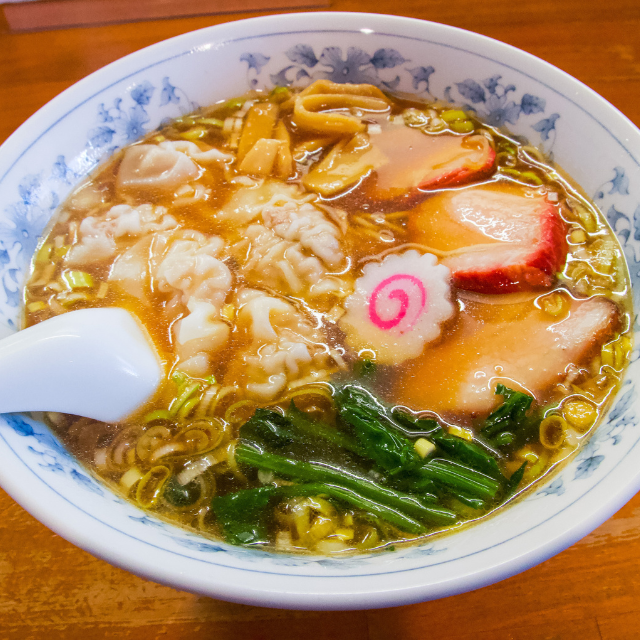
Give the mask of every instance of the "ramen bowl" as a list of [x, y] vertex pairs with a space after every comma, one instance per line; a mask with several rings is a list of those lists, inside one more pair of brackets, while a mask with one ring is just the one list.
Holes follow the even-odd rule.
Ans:
[[[0, 149], [0, 336], [9, 335], [20, 327], [21, 288], [38, 238], [58, 205], [90, 171], [118, 149], [150, 132], [164, 121], [250, 90], [326, 78], [336, 82], [371, 83], [385, 90], [406, 92], [474, 109], [481, 119], [527, 139], [566, 170], [606, 215], [627, 256], [633, 287], [639, 289], [640, 241], [633, 222], [640, 197], [640, 133], [622, 114], [584, 85], [550, 65], [512, 47], [469, 32], [417, 20], [378, 15], [317, 13], [266, 17], [220, 25], [168, 40], [121, 59], [74, 85], [30, 118]], [[638, 411], [640, 406], [635, 386], [640, 374], [636, 351], [614, 403], [589, 440], [561, 470], [533, 486], [522, 499], [488, 519], [449, 535], [429, 538], [422, 545], [350, 557], [274, 554], [212, 541], [163, 522], [109, 491], [69, 454], [42, 422], [25, 415], [0, 415], [0, 484], [18, 503], [55, 532], [93, 554], [148, 579], [207, 596], [257, 605], [306, 609], [349, 609], [393, 606], [443, 597], [488, 585], [522, 571], [564, 549], [606, 520], [640, 488]]]

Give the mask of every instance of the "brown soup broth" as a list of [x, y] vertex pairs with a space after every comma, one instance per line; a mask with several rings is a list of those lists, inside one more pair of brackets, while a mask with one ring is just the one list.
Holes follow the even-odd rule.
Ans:
[[[35, 255], [25, 290], [25, 327], [77, 308], [117, 306], [126, 308], [146, 327], [169, 374], [155, 398], [123, 424], [105, 424], [77, 416], [46, 414], [52, 429], [80, 460], [115, 491], [162, 518], [211, 538], [229, 538], [210, 501], [246, 489], [281, 487], [262, 514], [263, 540], [248, 540], [275, 551], [332, 554], [374, 550], [417, 540], [481, 519], [569, 459], [590, 434], [617, 391], [632, 347], [630, 286], [622, 251], [601, 213], [585, 197], [579, 187], [534, 148], [447, 105], [420, 103], [410, 97], [388, 98], [373, 87], [342, 95], [340, 87], [322, 81], [316, 90], [253, 93], [179, 118], [116, 154], [89, 177], [57, 211]], [[491, 452], [506, 479], [527, 463], [516, 493], [501, 488], [496, 499], [476, 500], [438, 484], [437, 505], [457, 515], [454, 523], [424, 521], [422, 530], [413, 532], [352, 502], [321, 492], [295, 496], [296, 477], [237, 463], [240, 429], [260, 407], [284, 414], [292, 404], [311, 422], [337, 433], [346, 432], [332, 397], [344, 383], [367, 389], [389, 408], [401, 407], [415, 417], [436, 419], [443, 433]], [[418, 355], [390, 364], [357, 336], [351, 340], [344, 307], [367, 265], [387, 265], [386, 259], [412, 250], [435, 255], [443, 264], [474, 251], [502, 250], [504, 241], [529, 242], [508, 218], [510, 203], [527, 208], [532, 201], [560, 229], [567, 256], [547, 283], [489, 292], [458, 287], [455, 272], [449, 295], [452, 311]], [[502, 399], [493, 393], [496, 383], [533, 396], [536, 427], [516, 445], [488, 443], [482, 425]], [[386, 476], [370, 459], [309, 436], [305, 448], [291, 443], [281, 449], [306, 462], [321, 461], [409, 495], [417, 495], [402, 474]], [[519, 378], [518, 362], [544, 369], [539, 352], [550, 331], [571, 346], [574, 361], [556, 360], [559, 369]], [[581, 342], [567, 329], [549, 329], [554, 323], [573, 322], [594, 299], [609, 320]], [[506, 203], [503, 223], [466, 212], [472, 202]], [[177, 167], [189, 174], [180, 184], [162, 183]], [[489, 371], [491, 396], [471, 379]], [[473, 175], [451, 182], [461, 161]], [[490, 168], [479, 166], [475, 155], [491, 156]], [[443, 452], [428, 444], [424, 462]], [[168, 162], [165, 175], [154, 169], [154, 162]], [[144, 153], [159, 153], [146, 170]], [[295, 221], [281, 231], [284, 212]], [[538, 425], [543, 418], [546, 431], [540, 441]], [[419, 433], [408, 437], [417, 452]]]

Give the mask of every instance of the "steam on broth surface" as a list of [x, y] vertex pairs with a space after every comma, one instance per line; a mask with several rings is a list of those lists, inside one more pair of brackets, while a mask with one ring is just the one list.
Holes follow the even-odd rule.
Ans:
[[69, 448], [114, 490], [161, 517], [211, 537], [288, 552], [349, 553], [414, 541], [486, 516], [566, 459], [581, 445], [616, 391], [631, 348], [629, 286], [622, 253], [609, 227], [575, 187], [532, 149], [480, 123], [461, 110], [386, 96], [375, 87], [318, 81], [301, 91], [279, 88], [268, 94], [255, 93], [178, 119], [115, 155], [62, 205], [36, 254], [24, 297], [27, 326], [78, 307], [121, 306], [132, 312], [150, 332], [169, 375], [153, 402], [123, 424], [106, 424], [66, 415], [47, 414], [52, 427]]

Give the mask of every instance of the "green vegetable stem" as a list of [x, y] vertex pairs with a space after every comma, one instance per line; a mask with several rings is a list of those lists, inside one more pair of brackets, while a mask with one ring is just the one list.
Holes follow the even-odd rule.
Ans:
[[353, 491], [380, 504], [434, 525], [445, 525], [455, 523], [457, 519], [455, 513], [443, 507], [425, 504], [418, 498], [381, 485], [364, 477], [317, 462], [302, 462], [264, 451], [242, 444], [236, 448], [236, 459], [238, 463], [274, 472], [275, 474], [305, 482], [317, 482], [331, 484], [337, 487]]
[[[402, 409], [390, 410], [371, 393], [358, 385], [348, 384], [339, 388], [334, 396], [336, 425], [311, 418], [292, 401], [284, 413], [259, 407], [240, 429], [240, 442], [235, 451], [237, 464], [264, 471], [294, 482], [291, 486], [267, 486], [241, 490], [212, 499], [212, 509], [227, 540], [237, 544], [262, 544], [267, 542], [271, 510], [276, 502], [292, 496], [325, 496], [411, 534], [423, 534], [431, 527], [451, 526], [460, 520], [457, 512], [443, 505], [451, 505], [462, 514], [467, 507], [484, 511], [511, 497], [522, 481], [526, 463], [507, 479], [501, 472], [499, 461], [502, 455], [493, 448], [521, 437], [536, 420], [529, 415], [533, 397], [498, 384], [495, 394], [504, 396], [502, 404], [488, 416], [480, 432], [484, 440], [469, 441], [449, 433], [434, 419], [417, 417]], [[189, 504], [189, 487], [180, 487], [169, 480], [164, 497], [175, 505]], [[187, 402], [198, 390], [189, 379], [180, 380], [178, 394], [168, 413]], [[417, 438], [426, 439], [435, 446], [421, 457], [413, 444]]]

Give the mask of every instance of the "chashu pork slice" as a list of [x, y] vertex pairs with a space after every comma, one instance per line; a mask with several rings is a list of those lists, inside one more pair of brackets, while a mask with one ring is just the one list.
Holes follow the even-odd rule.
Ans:
[[431, 410], [448, 415], [482, 416], [488, 414], [496, 405], [495, 388], [498, 383], [530, 393], [540, 402], [544, 403], [553, 387], [564, 380], [572, 366], [583, 366], [612, 335], [620, 325], [619, 310], [614, 303], [602, 296], [584, 300], [571, 300], [569, 314], [560, 321], [545, 314], [531, 303], [507, 306], [499, 311], [486, 304], [464, 312], [448, 340], [428, 350], [409, 367], [397, 385], [399, 400], [414, 410]]
[[449, 252], [441, 261], [451, 270], [455, 285], [461, 289], [490, 294], [523, 291], [550, 287], [555, 279], [555, 273], [562, 269], [567, 256], [566, 227], [559, 213], [557, 204], [550, 202], [545, 195], [524, 186], [501, 183], [493, 183], [450, 192], [439, 196], [436, 202], [427, 202], [411, 214], [409, 225], [412, 241]]
[[462, 136], [448, 133], [439, 135], [427, 134], [415, 128], [387, 124], [379, 135], [371, 135], [370, 140], [373, 147], [387, 158], [387, 162], [376, 169], [376, 184], [373, 196], [384, 200], [396, 198], [402, 195], [411, 197], [419, 194], [420, 191], [430, 191], [438, 188], [464, 184], [490, 175], [494, 169], [495, 153], [486, 137], [479, 135]]
[[329, 197], [354, 187], [365, 178], [372, 177], [364, 182], [366, 194], [385, 209], [403, 207], [410, 203], [424, 199], [431, 191], [444, 187], [456, 186], [483, 179], [493, 173], [496, 154], [488, 139], [482, 135], [458, 135], [451, 132], [428, 134], [416, 128], [383, 121], [371, 126], [368, 134], [358, 133], [350, 139], [339, 141], [322, 160], [315, 164], [302, 180], [303, 184], [307, 189]]

